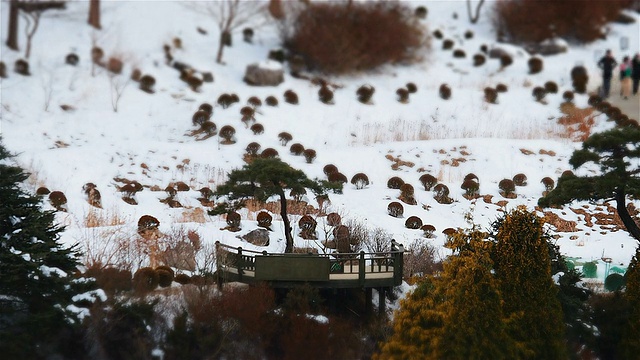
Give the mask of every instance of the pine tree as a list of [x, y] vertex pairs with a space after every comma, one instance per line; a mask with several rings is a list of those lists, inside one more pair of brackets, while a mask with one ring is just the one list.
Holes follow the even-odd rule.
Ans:
[[630, 359], [637, 357], [640, 352], [640, 245], [636, 250], [636, 252], [630, 263], [626, 273], [626, 288], [624, 293], [624, 297], [629, 305], [630, 311], [628, 321], [624, 327], [620, 347], [621, 358]]
[[445, 262], [440, 284], [444, 286], [444, 307], [446, 312], [442, 340], [439, 344], [441, 359], [513, 359], [515, 355], [515, 344], [506, 332], [506, 320], [503, 315], [501, 294], [498, 289], [498, 282], [492, 273], [493, 263], [489, 254], [493, 244], [486, 239], [487, 234], [474, 229], [470, 231], [459, 231], [450, 238], [445, 245], [455, 251]]
[[280, 198], [280, 214], [282, 218], [285, 230], [286, 244], [285, 253], [293, 252], [293, 243], [292, 228], [288, 216], [285, 189], [289, 189], [298, 193], [305, 193], [307, 188], [311, 189], [317, 195], [323, 195], [326, 188], [322, 183], [308, 178], [303, 171], [295, 169], [286, 163], [277, 158], [258, 158], [242, 168], [231, 172], [226, 183], [219, 186], [214, 193], [218, 196], [226, 196], [228, 201], [221, 204], [208, 213], [212, 215], [223, 214], [244, 206], [245, 201], [252, 198], [261, 201], [265, 201], [274, 195]]
[[42, 211], [39, 199], [27, 193], [21, 188], [21, 184], [28, 176], [22, 169], [10, 164], [10, 155], [0, 143], [0, 356], [7, 359], [24, 359], [41, 358], [47, 355], [67, 353], [76, 350], [68, 344], [73, 338], [74, 325], [78, 325], [73, 298], [80, 290], [81, 283], [71, 281], [71, 276], [77, 269], [77, 252], [74, 247], [66, 248], [57, 240], [62, 229], [54, 224], [54, 212]]
[[543, 236], [543, 220], [535, 214], [524, 209], [518, 209], [497, 220], [493, 225], [495, 244], [493, 255], [496, 277], [499, 281], [506, 316], [510, 318], [508, 330], [511, 336], [518, 344], [520, 352], [518, 357], [528, 359], [564, 359], [567, 355], [564, 343], [564, 329], [562, 309], [557, 296], [558, 290], [554, 284], [551, 275], [551, 265], [548, 246]]
[[425, 278], [409, 296], [401, 301], [399, 309], [394, 316], [393, 335], [382, 345], [379, 353], [374, 355], [373, 360], [384, 360], [439, 359], [438, 347], [441, 340], [445, 314], [440, 310], [438, 287], [436, 278], [430, 276]]
[[583, 143], [583, 148], [575, 151], [569, 161], [569, 165], [576, 169], [588, 163], [592, 163], [600, 167], [600, 174], [592, 176], [577, 176], [570, 174], [561, 177], [558, 181], [557, 187], [544, 197], [539, 200], [539, 205], [544, 207], [549, 206], [566, 204], [574, 200], [593, 200], [616, 201], [616, 209], [619, 216], [629, 234], [640, 241], [640, 229], [631, 216], [626, 207], [626, 195], [640, 196], [640, 179], [637, 175], [640, 171], [637, 165], [637, 161], [640, 156], [640, 129], [633, 127], [625, 127], [594, 134]]

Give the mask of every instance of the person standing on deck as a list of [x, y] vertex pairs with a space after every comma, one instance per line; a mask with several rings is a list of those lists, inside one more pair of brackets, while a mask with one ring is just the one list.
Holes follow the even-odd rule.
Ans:
[[611, 80], [613, 74], [613, 70], [616, 66], [617, 62], [613, 56], [611, 50], [607, 50], [605, 55], [598, 62], [598, 67], [603, 70], [603, 83], [601, 95], [603, 98], [607, 98], [609, 96]]

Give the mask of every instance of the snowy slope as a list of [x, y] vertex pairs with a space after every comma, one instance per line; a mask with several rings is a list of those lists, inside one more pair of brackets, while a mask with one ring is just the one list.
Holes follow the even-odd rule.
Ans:
[[[40, 186], [66, 193], [69, 212], [58, 214], [58, 220], [67, 227], [62, 240], [71, 244], [101, 232], [84, 226], [88, 214], [121, 219], [119, 229], [134, 237], [138, 217], [148, 214], [159, 218], [163, 233], [182, 227], [196, 230], [208, 244], [218, 240], [234, 246], [253, 247], [235, 237], [256, 228], [255, 214], [244, 213], [241, 233], [219, 230], [226, 225], [223, 218], [205, 216], [203, 223], [183, 219], [183, 212], [200, 208], [198, 188], [218, 185], [230, 170], [241, 167], [246, 145], [252, 141], [277, 149], [282, 159], [311, 177], [324, 178], [322, 167], [332, 162], [349, 178], [359, 171], [367, 174], [372, 184], [361, 191], [346, 183], [343, 195], [331, 194], [329, 209], [373, 227], [383, 227], [401, 242], [430, 241], [439, 246], [444, 243], [443, 229], [470, 226], [464, 215], [472, 215], [474, 223], [486, 228], [502, 212], [523, 204], [532, 210], [545, 187], [539, 181], [546, 176], [556, 179], [568, 168], [568, 157], [581, 144], [566, 137], [565, 128], [558, 124], [563, 90], [571, 90], [570, 69], [580, 63], [589, 69], [591, 89], [599, 85], [595, 59], [608, 47], [621, 56], [619, 37], [629, 37], [628, 55], [639, 51], [639, 15], [634, 25], [612, 25], [610, 38], [585, 46], [572, 46], [568, 53], [544, 58], [544, 69], [540, 74], [528, 75], [527, 60], [531, 57], [522, 48], [496, 43], [490, 24], [491, 3], [485, 5], [479, 24], [468, 23], [465, 1], [411, 1], [413, 7], [422, 2], [430, 11], [423, 23], [429, 32], [439, 29], [468, 54], [465, 59], [455, 59], [434, 37], [422, 63], [404, 67], [385, 67], [374, 72], [328, 79], [338, 85], [333, 106], [319, 102], [316, 85], [286, 75], [283, 85], [261, 88], [247, 86], [242, 80], [246, 65], [265, 60], [270, 49], [279, 47], [276, 28], [272, 23], [257, 31], [253, 44], [242, 43], [241, 34], [234, 34], [234, 46], [225, 50], [225, 65], [216, 64], [217, 29], [212, 19], [179, 1], [103, 1], [101, 32], [86, 25], [87, 1], [73, 1], [63, 12], [45, 12], [34, 41], [30, 62], [32, 75], [28, 78], [11, 72], [1, 83], [1, 129], [4, 145], [17, 155], [18, 163], [32, 173], [29, 186], [34, 190]], [[625, 231], [613, 232], [585, 224], [584, 217], [568, 209], [553, 211], [566, 220], [576, 221], [578, 232], [558, 232], [562, 253], [588, 261], [610, 256], [616, 265], [626, 266], [637, 244]], [[216, 106], [212, 120], [219, 128], [228, 124], [236, 127], [237, 144], [222, 145], [217, 136], [200, 142], [185, 134], [192, 130], [191, 117], [203, 101], [214, 105], [220, 93], [237, 93], [241, 102], [226, 109]], [[163, 44], [170, 44], [175, 36], [182, 40], [182, 49], [173, 49], [174, 58], [214, 74], [215, 82], [204, 84], [200, 92], [193, 92], [178, 77], [178, 72], [164, 63]], [[386, 181], [394, 175], [415, 186], [418, 205], [405, 205], [404, 219], [388, 217], [386, 208], [400, 193], [387, 188]], [[266, 128], [264, 134], [255, 135], [241, 123], [239, 110], [251, 95], [264, 99], [271, 94], [281, 100], [278, 107], [261, 106], [255, 118]], [[156, 94], [141, 92], [133, 82], [126, 85], [116, 113], [112, 107], [112, 85], [124, 85], [133, 67], [156, 78]], [[117, 56], [125, 61], [124, 74], [113, 78], [101, 67], [92, 72], [89, 54], [94, 43], [103, 48], [107, 56]], [[513, 55], [514, 64], [502, 70], [497, 59], [489, 59], [483, 67], [473, 67], [471, 58], [483, 44], [502, 47]], [[439, 205], [418, 181], [423, 169], [451, 188], [452, 205]], [[279, 144], [277, 134], [284, 130], [293, 135], [293, 141], [316, 150], [319, 155], [311, 165]], [[161, 189], [178, 180], [189, 184], [192, 190], [176, 197], [186, 208], [172, 209], [158, 201], [166, 197], [165, 191], [150, 191], [154, 185]], [[481, 194], [493, 195], [492, 203], [465, 200], [460, 184], [467, 173], [478, 175]], [[139, 206], [124, 203], [113, 178], [133, 179], [148, 187], [136, 196]], [[530, 183], [517, 189], [518, 198], [510, 200], [500, 197], [497, 182], [523, 172]], [[404, 229], [404, 220], [413, 214], [436, 227], [436, 239], [423, 239], [421, 231]], [[530, 91], [552, 79], [560, 86], [559, 94], [548, 94], [545, 105], [534, 101]], [[85, 201], [82, 186], [89, 181], [95, 183], [102, 194], [103, 210], [93, 208]], [[509, 91], [499, 95], [498, 105], [483, 102], [484, 87], [507, 84]], [[365, 83], [376, 87], [372, 106], [356, 102], [355, 90]], [[396, 101], [395, 91], [411, 81], [419, 88], [406, 105]], [[268, 251], [281, 251], [285, 248], [281, 226], [275, 225]], [[25, 54], [8, 50], [3, 42], [1, 58], [9, 67]], [[289, 88], [299, 94], [300, 105], [284, 104], [282, 94]], [[440, 84], [447, 83], [453, 89], [452, 99], [444, 101], [437, 95]], [[392, 171], [388, 155], [416, 164]], [[77, 68], [64, 64], [65, 56], [72, 51], [81, 57]], [[594, 132], [612, 127], [604, 115], [597, 115]], [[587, 96], [576, 95], [575, 105], [586, 108]], [[2, 1], [2, 21], [7, 20], [8, 4]], [[471, 40], [462, 36], [467, 29], [475, 33]], [[314, 245], [297, 237], [297, 246]], [[73, 105], [74, 111], [63, 111], [59, 105]], [[495, 204], [500, 200], [508, 200], [504, 207]], [[25, 39], [21, 30], [20, 44], [24, 47]], [[207, 30], [206, 36], [197, 31], [198, 27]], [[572, 209], [590, 204], [572, 204]]]

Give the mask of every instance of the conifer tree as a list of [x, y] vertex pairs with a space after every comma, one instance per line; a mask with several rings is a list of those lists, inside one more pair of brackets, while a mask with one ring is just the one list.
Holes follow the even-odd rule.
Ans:
[[508, 332], [519, 345], [519, 358], [530, 359], [565, 359], [567, 355], [564, 343], [564, 329], [562, 309], [557, 296], [558, 290], [554, 284], [551, 275], [551, 265], [548, 246], [543, 236], [543, 220], [533, 213], [521, 208], [513, 211], [495, 222], [493, 226], [495, 241], [493, 254], [495, 274], [499, 282], [506, 316], [510, 318]]
[[506, 332], [506, 321], [502, 309], [502, 300], [497, 281], [492, 273], [493, 263], [490, 252], [493, 244], [486, 239], [486, 233], [474, 229], [470, 231], [459, 231], [449, 238], [445, 246], [454, 250], [454, 254], [445, 261], [440, 283], [443, 287], [445, 316], [442, 340], [439, 344], [441, 354], [440, 359], [513, 359], [516, 353], [515, 344]]
[[72, 335], [79, 320], [76, 316], [77, 305], [72, 298], [79, 293], [80, 284], [71, 280], [71, 276], [77, 269], [77, 252], [74, 247], [70, 248], [65, 247], [58, 241], [61, 228], [54, 224], [54, 212], [42, 211], [40, 200], [22, 190], [21, 185], [28, 176], [21, 168], [10, 164], [10, 155], [0, 143], [0, 357], [7, 359], [31, 359], [64, 354], [74, 350], [70, 343], [80, 340]]
[[616, 201], [616, 210], [628, 233], [640, 242], [640, 229], [631, 216], [626, 207], [626, 195], [640, 196], [640, 183], [638, 161], [640, 157], [640, 129], [633, 127], [625, 127], [594, 134], [583, 143], [582, 149], [575, 151], [569, 161], [569, 165], [576, 169], [588, 163], [592, 163], [600, 167], [600, 173], [592, 176], [577, 176], [570, 174], [563, 176], [558, 180], [557, 187], [544, 197], [539, 200], [539, 205], [543, 207], [566, 204], [574, 200], [593, 200]]
[[415, 290], [406, 298], [401, 300], [399, 309], [394, 316], [393, 335], [382, 345], [379, 353], [374, 355], [373, 360], [384, 360], [439, 359], [438, 347], [443, 335], [444, 314], [439, 307], [439, 299], [440, 295], [436, 278], [429, 276], [422, 280]]
[[630, 309], [630, 314], [626, 326], [624, 327], [620, 347], [621, 358], [631, 359], [637, 357], [640, 352], [640, 245], [636, 250], [636, 252], [630, 263], [626, 273], [626, 287], [624, 295]]
[[212, 215], [221, 214], [243, 207], [246, 200], [253, 198], [259, 201], [266, 201], [273, 196], [278, 196], [280, 201], [280, 213], [284, 226], [286, 241], [285, 253], [293, 252], [293, 243], [292, 228], [288, 216], [285, 189], [289, 189], [298, 193], [304, 193], [306, 188], [310, 189], [317, 195], [323, 195], [325, 191], [323, 184], [306, 176], [303, 171], [295, 169], [288, 164], [277, 158], [257, 158], [241, 169], [233, 170], [228, 176], [227, 182], [219, 186], [214, 193], [218, 196], [226, 196], [228, 201], [222, 203], [208, 213]]

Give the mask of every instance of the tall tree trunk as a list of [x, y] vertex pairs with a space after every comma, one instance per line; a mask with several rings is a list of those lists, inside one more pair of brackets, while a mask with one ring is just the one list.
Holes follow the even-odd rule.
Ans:
[[90, 0], [89, 9], [88, 24], [89, 24], [96, 29], [101, 29], [100, 18], [100, 0]]
[[630, 235], [636, 239], [636, 240], [640, 241], [640, 229], [633, 219], [630, 215], [626, 207], [626, 196], [624, 188], [618, 188], [615, 195], [616, 204], [616, 208], [619, 216], [626, 228]]
[[220, 36], [219, 43], [219, 44], [217, 52], [216, 61], [219, 64], [223, 64], [222, 60], [224, 47], [225, 45], [224, 40], [225, 42], [225, 33], [223, 32], [222, 31]]
[[284, 229], [286, 241], [285, 253], [293, 253], [293, 242], [292, 229], [287, 213], [287, 203], [285, 194], [284, 190], [280, 189], [279, 193], [280, 199], [280, 203], [281, 207], [280, 212], [281, 217], [284, 224]]
[[10, 3], [9, 17], [8, 26], [8, 34], [6, 43], [9, 48], [13, 50], [18, 51], [19, 50], [18, 45], [18, 27], [19, 7], [18, 0], [11, 0]]

